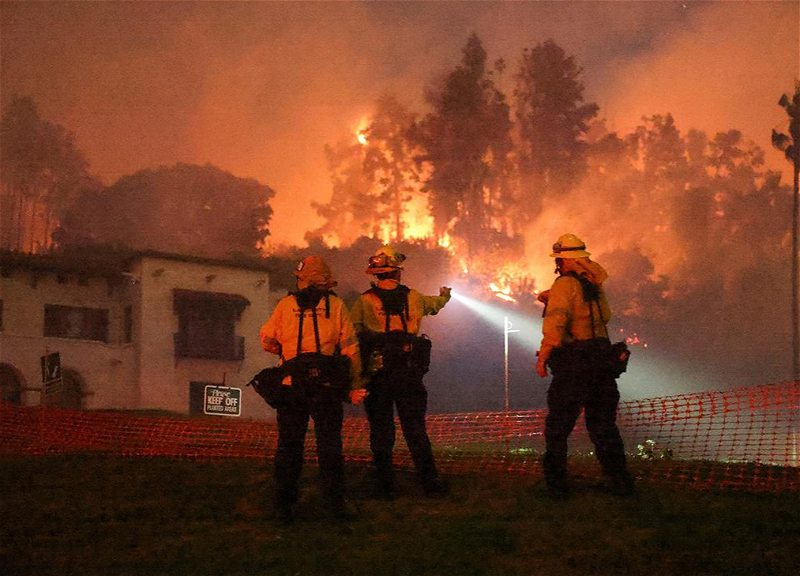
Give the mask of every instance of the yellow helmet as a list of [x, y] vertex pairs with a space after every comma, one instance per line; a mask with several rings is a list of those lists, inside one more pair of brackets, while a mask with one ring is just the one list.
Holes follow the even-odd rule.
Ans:
[[400, 253], [391, 245], [385, 245], [378, 249], [374, 255], [369, 258], [368, 263], [368, 267], [365, 273], [374, 275], [391, 272], [395, 270], [403, 270], [402, 262], [405, 262], [406, 256]]
[[311, 255], [299, 262], [293, 273], [297, 278], [322, 289], [330, 289], [338, 285], [333, 278], [331, 270], [325, 261], [319, 256]]
[[585, 243], [574, 234], [569, 233], [561, 235], [553, 246], [553, 253], [549, 255], [554, 258], [563, 258], [576, 259], [590, 256], [590, 254], [586, 249]]

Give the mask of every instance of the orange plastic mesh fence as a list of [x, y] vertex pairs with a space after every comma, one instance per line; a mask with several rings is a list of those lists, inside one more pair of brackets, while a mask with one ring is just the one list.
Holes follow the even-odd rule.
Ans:
[[[628, 451], [631, 470], [642, 482], [690, 485], [697, 488], [735, 488], [756, 491], [800, 491], [800, 381], [631, 401], [620, 403], [618, 422]], [[51, 408], [32, 408], [0, 403], [0, 456], [90, 452], [114, 455], [219, 458], [254, 458], [274, 456], [277, 440], [277, 426], [270, 422], [213, 417], [154, 416], [120, 411], [79, 411]], [[428, 415], [428, 429], [440, 469], [452, 473], [493, 469], [536, 476], [541, 474], [545, 410]], [[573, 475], [589, 478], [600, 476], [582, 419], [570, 438], [570, 464]], [[343, 430], [344, 451], [349, 461], [370, 461], [368, 424], [364, 418], [347, 418]], [[411, 467], [411, 460], [398, 426], [398, 441], [395, 451], [397, 465]], [[313, 434], [308, 434], [306, 458], [314, 460]]]

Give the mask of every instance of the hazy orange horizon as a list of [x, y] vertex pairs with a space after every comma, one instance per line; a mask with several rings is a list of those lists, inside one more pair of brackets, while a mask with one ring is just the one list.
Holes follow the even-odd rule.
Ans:
[[322, 147], [352, 136], [352, 126], [371, 110], [375, 98], [390, 92], [419, 113], [425, 113], [424, 89], [454, 67], [469, 34], [475, 31], [483, 41], [491, 62], [505, 57], [509, 68], [498, 81], [509, 98], [513, 91], [513, 73], [523, 49], [551, 37], [582, 65], [586, 100], [597, 102], [608, 129], [626, 133], [645, 115], [672, 113], [681, 132], [694, 128], [713, 133], [735, 128], [764, 148], [767, 165], [790, 175], [789, 164], [770, 145], [771, 129], [785, 129], [786, 115], [776, 103], [782, 93], [792, 91], [798, 68], [798, 2], [725, 2], [706, 4], [671, 2], [566, 2], [554, 3], [335, 3], [191, 3], [0, 3], [1, 102], [20, 94], [34, 97], [43, 117], [72, 130], [96, 173], [107, 183], [140, 169], [179, 162], [212, 163], [238, 176], [255, 178], [275, 189], [271, 242], [303, 245], [303, 234], [323, 223], [309, 203], [327, 201], [332, 193]]

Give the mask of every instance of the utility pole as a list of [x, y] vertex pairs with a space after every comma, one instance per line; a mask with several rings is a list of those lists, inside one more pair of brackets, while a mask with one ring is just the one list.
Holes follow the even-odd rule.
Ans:
[[519, 330], [512, 330], [512, 324], [507, 317], [504, 317], [504, 344], [505, 348], [504, 361], [504, 413], [503, 435], [505, 439], [505, 454], [509, 453], [510, 432], [509, 411], [509, 353], [508, 334], [519, 332]]
[[800, 81], [796, 81], [795, 94], [790, 98], [788, 94], [783, 94], [778, 104], [785, 109], [790, 119], [788, 135], [772, 131], [772, 143], [778, 149], [784, 152], [785, 156], [793, 165], [794, 186], [793, 191], [792, 246], [792, 264], [791, 268], [792, 280], [792, 342], [793, 346], [792, 379], [800, 382], [800, 271], [798, 267], [798, 226], [800, 219], [800, 192], [799, 185], [800, 163]]
[[508, 334], [519, 332], [519, 330], [512, 330], [512, 324], [507, 317], [504, 317], [504, 344], [505, 348], [504, 361], [504, 388], [505, 396], [504, 407], [506, 414], [509, 410], [509, 353]]

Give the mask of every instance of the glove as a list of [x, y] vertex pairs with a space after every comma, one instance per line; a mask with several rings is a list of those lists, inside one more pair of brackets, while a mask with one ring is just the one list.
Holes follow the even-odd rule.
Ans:
[[451, 295], [451, 287], [443, 286], [440, 289], [439, 296], [441, 296], [445, 297], [449, 299]]
[[547, 290], [540, 292], [537, 297], [537, 300], [542, 303], [546, 305], [549, 299], [549, 296], [550, 290]]
[[538, 358], [536, 369], [538, 375], [542, 378], [546, 378], [548, 375], [546, 364], [547, 358], [540, 356]]
[[350, 402], [354, 405], [359, 405], [368, 394], [366, 389], [360, 388], [362, 389], [354, 389], [349, 392], [349, 396]]

